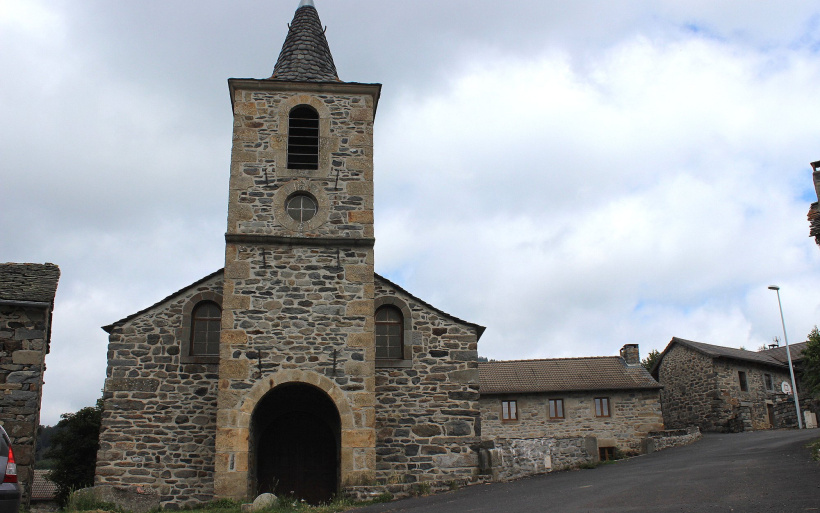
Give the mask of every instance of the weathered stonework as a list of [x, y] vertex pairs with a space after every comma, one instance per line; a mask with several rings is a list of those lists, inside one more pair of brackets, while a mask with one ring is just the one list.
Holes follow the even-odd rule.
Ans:
[[478, 402], [479, 394], [477, 351], [477, 328], [431, 307], [384, 279], [376, 278], [376, 297], [379, 302], [392, 297], [391, 304], [403, 304], [410, 313], [411, 327], [405, 331], [405, 345], [409, 347], [409, 360], [402, 362], [376, 362], [376, 382], [377, 480], [386, 481], [400, 479], [404, 482], [431, 481], [447, 481], [472, 477], [477, 474], [478, 462], [477, 450], [481, 428]]
[[28, 504], [33, 476], [35, 444], [39, 422], [40, 405], [47, 346], [47, 335], [51, 316], [48, 309], [7, 306], [0, 304], [0, 389], [3, 393], [0, 405], [0, 422], [11, 438], [18, 472], [18, 479], [23, 489], [23, 504]]
[[[792, 403], [791, 409], [780, 404], [791, 402], [790, 398], [780, 392], [780, 382], [790, 381], [788, 369], [781, 365], [757, 363], [729, 358], [715, 358], [679, 343], [670, 343], [657, 369], [658, 380], [664, 387], [661, 396], [665, 426], [670, 429], [680, 429], [697, 425], [702, 431], [731, 432], [789, 426], [797, 421]], [[739, 372], [746, 373], [747, 391], [741, 390]], [[767, 390], [765, 377], [771, 376], [772, 388]], [[774, 415], [774, 424], [769, 419], [769, 407]]]
[[[600, 447], [616, 447], [625, 452], [641, 452], [643, 440], [649, 433], [663, 428], [658, 390], [570, 392], [544, 394], [511, 394], [481, 396], [482, 435], [485, 439], [504, 438], [515, 438], [530, 439], [543, 437], [566, 438], [581, 436], [595, 436]], [[518, 420], [501, 421], [501, 400], [517, 400]], [[564, 418], [552, 420], [548, 418], [548, 403], [549, 399], [564, 399]], [[595, 417], [594, 397], [609, 397], [611, 417]]]
[[204, 298], [221, 303], [222, 275], [220, 271], [175, 294], [150, 308], [107, 327], [109, 332], [108, 363], [104, 393], [104, 407], [95, 481], [97, 485], [127, 485], [140, 486], [159, 494], [161, 504], [179, 506], [198, 504], [213, 498], [214, 444], [218, 370], [218, 363], [186, 363], [185, 353], [189, 338], [187, 330], [191, 306]]
[[23, 264], [9, 263], [0, 265], [0, 391], [0, 422], [10, 437], [17, 467], [17, 477], [22, 489], [21, 507], [27, 509], [30, 504], [37, 434], [39, 425], [42, 390], [45, 368], [45, 358], [49, 350], [52, 314], [55, 294], [60, 272], [55, 264]]
[[[807, 216], [810, 227], [810, 236], [815, 238], [816, 243], [820, 246], [820, 203], [814, 201], [810, 206]], [[813, 171], [812, 175], [816, 196], [820, 201], [820, 169], [820, 161], [811, 163]]]

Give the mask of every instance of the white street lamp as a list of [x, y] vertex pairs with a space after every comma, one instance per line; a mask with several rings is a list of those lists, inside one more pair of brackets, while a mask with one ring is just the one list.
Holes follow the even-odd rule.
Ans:
[[783, 330], [790, 373], [791, 378], [792, 390], [797, 416], [799, 429], [803, 428], [801, 411], [800, 409], [797, 389], [795, 380], [793, 367], [785, 325], [783, 314], [782, 306], [779, 293], [780, 286], [772, 285], [767, 288], [776, 291], [777, 295], [779, 308], [780, 310], [781, 322]]

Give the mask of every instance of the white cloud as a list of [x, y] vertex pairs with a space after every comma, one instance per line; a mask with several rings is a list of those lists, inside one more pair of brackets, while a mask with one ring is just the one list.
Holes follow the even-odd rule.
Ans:
[[[818, 7], [809, 2], [766, 3], [728, 2], [568, 2], [419, 1], [400, 3], [354, 0], [317, 3], [343, 80], [385, 82], [376, 123], [376, 269], [443, 310], [488, 327], [479, 350], [494, 359], [614, 354], [623, 343], [640, 343], [642, 352], [663, 347], [673, 335], [752, 349], [781, 335], [776, 299], [766, 284], [780, 284], [791, 342], [800, 340], [817, 321], [820, 251], [809, 237], [805, 215], [812, 192], [807, 162], [820, 158], [817, 146]], [[229, 76], [265, 76], [270, 72], [297, 2], [260, 4], [251, 18], [231, 4], [205, 1], [195, 9], [178, 3], [40, 2], [7, 0], [0, 9], [1, 67], [9, 79], [0, 81], [0, 154], [3, 158], [0, 261], [53, 261], [62, 267], [43, 405], [43, 422], [55, 423], [59, 413], [94, 404], [104, 377], [106, 336], [99, 328], [146, 306], [222, 266], [231, 122], [225, 79]]]

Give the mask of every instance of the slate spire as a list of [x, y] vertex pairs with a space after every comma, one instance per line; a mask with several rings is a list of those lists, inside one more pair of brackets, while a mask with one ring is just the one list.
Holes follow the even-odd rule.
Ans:
[[286, 38], [270, 79], [288, 81], [321, 82], [340, 82], [334, 62], [316, 9], [312, 0], [301, 0], [300, 4], [295, 13]]

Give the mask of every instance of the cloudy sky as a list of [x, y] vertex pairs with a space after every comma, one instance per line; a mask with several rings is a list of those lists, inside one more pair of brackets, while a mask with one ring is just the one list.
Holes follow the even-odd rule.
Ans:
[[[486, 326], [479, 353], [495, 360], [615, 354], [624, 343], [640, 343], [641, 353], [663, 348], [673, 336], [753, 350], [782, 334], [776, 296], [766, 285], [780, 284], [790, 342], [799, 342], [820, 319], [820, 250], [808, 236], [806, 213], [815, 196], [809, 162], [820, 159], [820, 9], [816, 2], [662, 1], [429, 0], [406, 2], [378, 0], [315, 0], [342, 80], [384, 83], [376, 121], [376, 270], [415, 294], [461, 318]], [[222, 267], [232, 121], [226, 78], [269, 77], [298, 0], [147, 2], [1, 0], [0, 11], [0, 261], [57, 263], [61, 269], [41, 420], [47, 424], [100, 398], [105, 374], [107, 337], [101, 328]]]

